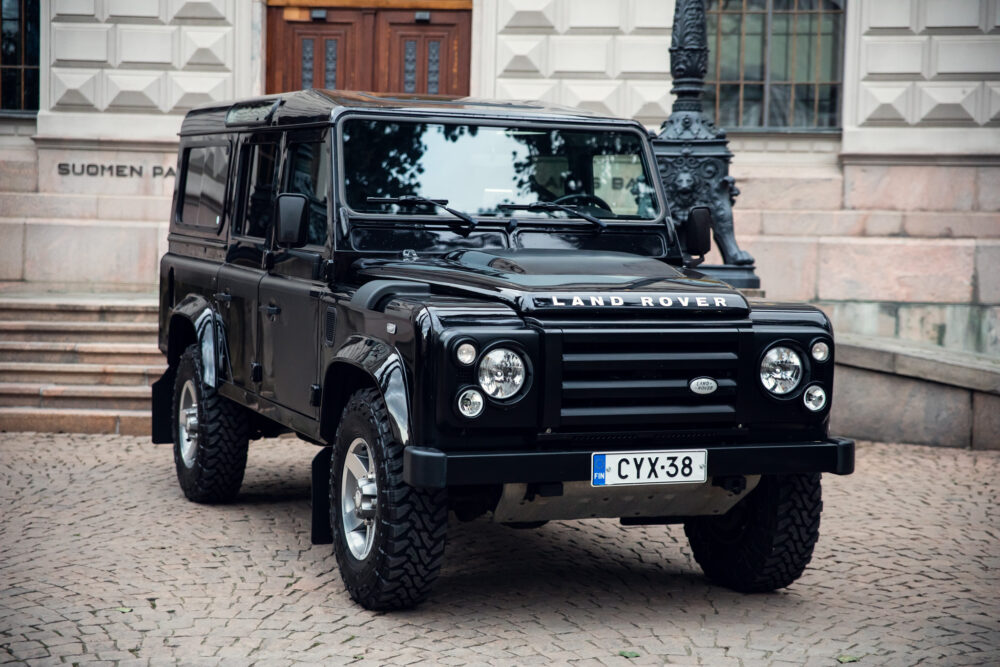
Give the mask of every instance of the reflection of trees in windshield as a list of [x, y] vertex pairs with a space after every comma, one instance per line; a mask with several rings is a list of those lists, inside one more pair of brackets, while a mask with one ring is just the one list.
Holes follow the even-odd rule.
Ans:
[[[569, 195], [597, 195], [608, 201], [615, 216], [655, 218], [656, 208], [643, 159], [641, 139], [630, 132], [491, 127], [460, 124], [417, 123], [348, 118], [343, 125], [345, 177], [348, 204], [354, 210], [385, 213], [401, 209], [394, 205], [367, 203], [366, 198], [408, 195], [447, 199], [454, 208], [478, 215], [505, 215], [498, 208], [499, 203], [526, 204], [537, 201], [550, 202]], [[420, 208], [420, 214], [436, 214], [432, 210]]]
[[366, 197], [384, 197], [420, 194], [421, 185], [420, 178], [426, 168], [423, 158], [427, 150], [425, 136], [429, 130], [437, 130], [447, 141], [454, 142], [464, 135], [475, 136], [479, 127], [462, 125], [436, 125], [357, 120], [344, 123], [344, 138], [345, 163], [348, 167], [345, 176], [349, 205], [356, 210], [385, 210], [395, 205], [367, 204]]
[[363, 210], [372, 208], [366, 202], [366, 197], [395, 196], [418, 193], [420, 185], [419, 178], [425, 168], [421, 161], [424, 151], [422, 136], [427, 125], [417, 124], [383, 123], [375, 121], [352, 121], [344, 124], [344, 154], [347, 167], [345, 178], [349, 206], [357, 210]]

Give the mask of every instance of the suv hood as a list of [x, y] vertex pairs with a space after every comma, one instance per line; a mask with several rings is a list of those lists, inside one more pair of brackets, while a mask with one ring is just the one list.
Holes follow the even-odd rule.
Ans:
[[742, 319], [749, 315], [749, 305], [743, 296], [729, 285], [688, 270], [681, 270], [656, 259], [612, 251], [572, 251], [519, 249], [515, 250], [460, 250], [446, 255], [412, 259], [360, 260], [356, 266], [361, 280], [403, 280], [427, 284], [439, 291], [486, 297], [506, 302], [524, 315], [546, 315], [560, 317], [593, 316], [598, 313], [648, 317], [689, 317], [695, 315]]

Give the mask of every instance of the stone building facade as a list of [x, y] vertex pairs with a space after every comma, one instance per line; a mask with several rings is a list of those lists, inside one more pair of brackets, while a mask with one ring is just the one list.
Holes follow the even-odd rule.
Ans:
[[[412, 12], [415, 22], [433, 20], [418, 13], [467, 12], [469, 21], [468, 92], [477, 97], [540, 99], [638, 119], [654, 130], [671, 111], [669, 49], [674, 3], [668, 0], [345, 0], [40, 0], [38, 113], [0, 111], [0, 280], [71, 284], [99, 289], [151, 289], [164, 246], [176, 158], [176, 134], [185, 111], [201, 103], [267, 93], [269, 69], [281, 66], [289, 54], [269, 48], [267, 32], [277, 21], [302, 22], [359, 10], [370, 21], [374, 11]], [[957, 349], [1000, 354], [1000, 0], [797, 0], [746, 0], [746, 4], [713, 0], [709, 10], [725, 13], [726, 7], [767, 8], [761, 22], [782, 7], [826, 6], [843, 11], [839, 26], [836, 124], [825, 127], [730, 127], [733, 169], [741, 194], [735, 206], [737, 239], [757, 258], [758, 273], [770, 298], [814, 301], [829, 310], [840, 330], [931, 342]]]

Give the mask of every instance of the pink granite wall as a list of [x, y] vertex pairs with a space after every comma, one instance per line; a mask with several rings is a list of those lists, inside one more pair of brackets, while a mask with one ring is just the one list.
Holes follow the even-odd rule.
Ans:
[[757, 258], [758, 273], [769, 298], [818, 302], [830, 314], [839, 330], [890, 336], [938, 344], [957, 349], [1000, 354], [1000, 166], [846, 164], [840, 177], [747, 177], [737, 180], [742, 193], [736, 204], [736, 229], [739, 242]]

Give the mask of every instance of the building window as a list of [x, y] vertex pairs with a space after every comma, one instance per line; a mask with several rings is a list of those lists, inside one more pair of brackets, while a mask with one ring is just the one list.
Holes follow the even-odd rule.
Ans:
[[0, 0], [0, 113], [7, 111], [37, 111], [39, 103], [39, 0]]
[[710, 51], [706, 87], [706, 111], [714, 115], [717, 125], [733, 129], [749, 128], [814, 130], [840, 127], [844, 17], [845, 0], [707, 0], [707, 26]]

